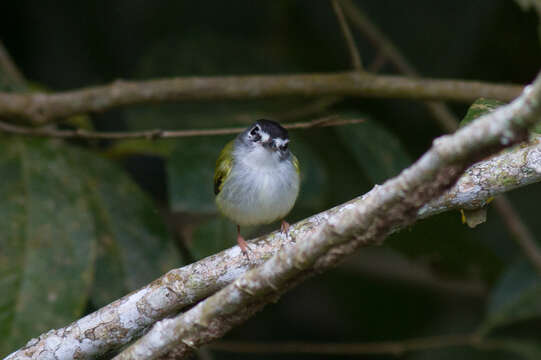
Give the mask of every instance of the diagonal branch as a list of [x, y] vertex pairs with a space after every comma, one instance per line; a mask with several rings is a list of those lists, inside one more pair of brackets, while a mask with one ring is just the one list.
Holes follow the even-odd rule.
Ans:
[[[362, 202], [365, 196], [292, 225], [293, 238], [287, 238], [276, 232], [260, 238], [252, 245], [251, 261], [249, 264], [236, 246], [181, 268], [172, 270], [152, 283], [63, 328], [45, 333], [14, 354], [8, 359], [18, 359], [37, 358], [39, 354], [49, 354], [56, 351], [59, 355], [54, 360], [65, 360], [73, 358], [76, 353], [83, 359], [88, 359], [112, 350], [131, 341], [153, 323], [182, 309], [191, 306], [229, 284], [252, 267], [260, 265], [280, 249], [295, 246], [295, 241], [304, 238], [324, 225], [324, 219], [334, 214], [342, 214], [356, 202]], [[535, 139], [527, 146], [520, 146], [472, 166], [447, 193], [421, 208], [417, 215], [417, 219], [424, 218], [449, 210], [479, 206], [485, 203], [491, 197], [518, 187], [541, 181], [541, 144], [539, 139]], [[326, 267], [317, 263], [313, 270], [321, 271]], [[398, 226], [391, 231], [397, 231], [402, 228]]]
[[[415, 68], [385, 34], [356, 6], [349, 0], [342, 0], [347, 13], [346, 14], [353, 22], [369, 39], [395, 66], [400, 72], [409, 76], [419, 76], [418, 72]], [[504, 195], [495, 199], [493, 204], [510, 232], [522, 249], [524, 254], [535, 267], [540, 274], [541, 272], [541, 250], [537, 244], [533, 235], [524, 223], [510, 202]], [[445, 103], [433, 101], [425, 101], [424, 104], [437, 121], [442, 129], [447, 132], [454, 132], [458, 127], [459, 122], [457, 118]]]
[[0, 92], [0, 117], [11, 117], [22, 118], [38, 125], [77, 114], [101, 112], [117, 107], [138, 104], [147, 104], [169, 102], [222, 100], [254, 99], [290, 96], [314, 97], [321, 96], [342, 96], [422, 99], [433, 99], [470, 102], [480, 97], [489, 97], [508, 102], [519, 95], [523, 86], [494, 84], [473, 81], [411, 78], [399, 76], [388, 76], [354, 72], [345, 73], [237, 76], [219, 77], [194, 77], [141, 81], [117, 81], [111, 84], [55, 93], [35, 93], [19, 94]]

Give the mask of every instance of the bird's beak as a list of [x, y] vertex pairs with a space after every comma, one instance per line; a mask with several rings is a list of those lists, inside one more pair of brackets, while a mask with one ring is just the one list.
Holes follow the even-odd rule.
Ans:
[[276, 151], [277, 149], [275, 142], [271, 139], [267, 141], [262, 143], [263, 147], [270, 151]]

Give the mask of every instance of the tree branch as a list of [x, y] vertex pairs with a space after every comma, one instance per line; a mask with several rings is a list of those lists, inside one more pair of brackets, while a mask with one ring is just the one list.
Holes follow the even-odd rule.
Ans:
[[26, 119], [36, 125], [44, 124], [54, 120], [84, 113], [101, 112], [120, 106], [168, 102], [222, 100], [254, 99], [284, 96], [300, 96], [311, 97], [331, 95], [342, 96], [424, 99], [437, 99], [470, 102], [480, 97], [486, 97], [509, 101], [519, 95], [522, 85], [505, 85], [463, 80], [421, 79], [347, 72], [343, 73], [288, 75], [209, 77], [194, 77], [141, 81], [117, 81], [112, 84], [56, 93], [35, 93], [19, 94], [0, 92], [0, 117], [14, 117]]
[[362, 71], [362, 64], [360, 54], [354, 40], [353, 36], [345, 18], [340, 4], [337, 0], [331, 0], [331, 4], [335, 13], [341, 28], [344, 37], [346, 41], [351, 58], [352, 67], [357, 71]]
[[[155, 139], [166, 139], [186, 137], [206, 136], [236, 134], [244, 131], [246, 127], [223, 128], [215, 129], [166, 130], [156, 129], [131, 132], [101, 132], [89, 131], [84, 129], [66, 130], [61, 130], [48, 127], [36, 128], [14, 125], [0, 121], [0, 131], [12, 134], [27, 136], [42, 137], [65, 138], [96, 139], [134, 139], [138, 138]], [[340, 126], [345, 125], [362, 123], [367, 120], [362, 118], [356, 119], [339, 119], [333, 116], [326, 117], [304, 122], [299, 122], [282, 125], [288, 129], [304, 129], [318, 127]]]
[[472, 124], [450, 135], [435, 140], [432, 148], [416, 162], [398, 176], [375, 188], [365, 195], [346, 204], [319, 215], [319, 222], [310, 231], [301, 233], [295, 232], [291, 234], [297, 245], [283, 248], [263, 264], [238, 277], [235, 281], [182, 314], [158, 322], [151, 330], [121, 353], [114, 359], [154, 359], [162, 356], [174, 348], [174, 357], [178, 359], [189, 355], [193, 349], [221, 337], [232, 328], [243, 322], [270, 302], [275, 301], [286, 291], [314, 273], [327, 269], [361, 246], [371, 244], [380, 244], [393, 229], [409, 225], [415, 220], [417, 212], [425, 202], [439, 195], [456, 181], [466, 166], [478, 158], [480, 153], [486, 154], [526, 138], [530, 127], [534, 125], [541, 114], [541, 74], [524, 95], [512, 103], [484, 116]]
[[[328, 219], [336, 217], [352, 218], [351, 212], [359, 206], [368, 206], [375, 193], [382, 194], [381, 185], [362, 197], [304, 220], [291, 226], [291, 237], [286, 238], [279, 231], [257, 239], [251, 245], [252, 252], [249, 263], [236, 246], [181, 268], [172, 270], [152, 283], [61, 329], [51, 331], [29, 342], [27, 346], [12, 354], [9, 359], [27, 359], [41, 356], [57, 360], [72, 359], [77, 353], [80, 359], [94, 357], [126, 344], [142, 333], [151, 324], [184, 308], [191, 306], [229, 284], [251, 268], [262, 264], [280, 249], [287, 249], [303, 243], [313, 234], [328, 225]], [[418, 211], [417, 219], [424, 218], [447, 210], [479, 206], [485, 203], [487, 199], [503, 192], [541, 180], [541, 147], [539, 139], [535, 139], [528, 146], [518, 147], [472, 166], [449, 191]], [[511, 111], [508, 106], [490, 115], [490, 119], [501, 116], [502, 111], [506, 116], [512, 116], [517, 105], [513, 105]], [[322, 271], [328, 267], [323, 260], [314, 265], [313, 271]], [[355, 242], [355, 246], [369, 246], [374, 239]], [[482, 137], [483, 141], [493, 138], [491, 126]], [[354, 215], [354, 219], [371, 221], [367, 218]], [[480, 140], [467, 136], [473, 144]], [[396, 225], [390, 232], [399, 230], [401, 226]], [[489, 122], [492, 126], [500, 128], [496, 122]], [[510, 134], [499, 139], [507, 141]], [[462, 147], [457, 147], [456, 151], [461, 151]]]

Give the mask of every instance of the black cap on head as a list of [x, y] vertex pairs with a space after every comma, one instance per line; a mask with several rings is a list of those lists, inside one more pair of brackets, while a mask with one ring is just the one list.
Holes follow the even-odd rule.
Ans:
[[288, 131], [284, 128], [278, 123], [274, 121], [265, 119], [261, 119], [256, 121], [256, 125], [257, 123], [263, 131], [271, 136], [271, 138], [274, 138], [289, 139], [288, 135]]

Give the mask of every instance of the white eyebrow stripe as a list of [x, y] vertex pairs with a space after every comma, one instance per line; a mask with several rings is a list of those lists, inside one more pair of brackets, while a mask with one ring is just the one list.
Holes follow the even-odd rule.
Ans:
[[264, 131], [261, 130], [260, 133], [261, 137], [261, 141], [263, 142], [267, 142], [269, 140], [270, 136], [269, 134]]
[[275, 145], [279, 147], [285, 145], [289, 143], [289, 139], [275, 138], [274, 141]]

